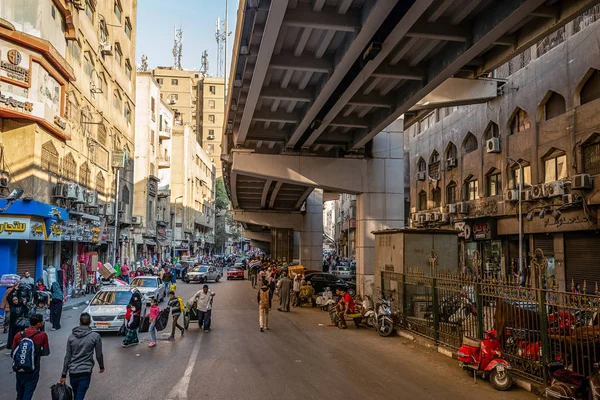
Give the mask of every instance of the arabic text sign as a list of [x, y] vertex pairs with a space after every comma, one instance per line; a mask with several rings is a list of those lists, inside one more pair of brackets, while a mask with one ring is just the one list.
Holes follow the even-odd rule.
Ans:
[[[0, 239], [32, 239], [32, 232], [30, 232], [31, 224], [30, 218], [14, 217], [6, 216], [8, 217], [0, 217]], [[42, 229], [41, 234], [41, 239], [45, 238], [44, 237], [44, 233]]]

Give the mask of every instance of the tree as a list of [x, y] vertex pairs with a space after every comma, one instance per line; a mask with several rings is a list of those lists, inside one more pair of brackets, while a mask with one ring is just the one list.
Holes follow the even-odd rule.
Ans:
[[222, 252], [227, 244], [228, 239], [230, 235], [227, 232], [227, 225], [232, 223], [233, 219], [229, 210], [230, 203], [227, 194], [224, 183], [223, 178], [219, 178], [216, 182], [215, 193], [215, 207], [216, 211], [214, 237], [215, 249], [220, 252]]
[[215, 206], [217, 213], [229, 210], [229, 201], [225, 187], [224, 183], [223, 178], [218, 178], [216, 182], [215, 197], [216, 197], [215, 202]]

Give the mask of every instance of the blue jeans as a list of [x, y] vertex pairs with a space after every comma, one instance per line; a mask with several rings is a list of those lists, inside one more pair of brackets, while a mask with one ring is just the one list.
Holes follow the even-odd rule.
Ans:
[[89, 374], [74, 375], [72, 373], [69, 378], [71, 386], [73, 390], [74, 400], [84, 400], [87, 391], [90, 385], [91, 381], [91, 373]]
[[40, 371], [40, 369], [38, 368], [32, 372], [16, 372], [16, 382], [17, 400], [30, 400], [32, 399], [38, 383]]
[[198, 318], [199, 328], [204, 327], [203, 329], [206, 330], [210, 330], [211, 320], [211, 314], [212, 310], [209, 310], [205, 312], [199, 310], [198, 313]]
[[121, 275], [122, 280], [128, 283], [129, 284], [130, 282], [129, 275]]
[[152, 343], [157, 341], [156, 336], [157, 331], [156, 328], [156, 324], [154, 321], [150, 323], [149, 331]]

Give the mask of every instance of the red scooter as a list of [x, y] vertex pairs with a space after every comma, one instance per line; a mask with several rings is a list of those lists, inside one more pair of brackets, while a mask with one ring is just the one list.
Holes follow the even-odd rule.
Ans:
[[505, 360], [501, 358], [501, 343], [496, 337], [496, 330], [486, 331], [484, 340], [475, 339], [467, 337], [463, 337], [463, 344], [457, 352], [461, 367], [473, 375], [474, 380], [479, 373], [484, 377], [489, 376], [490, 383], [496, 390], [503, 391], [508, 390], [512, 385], [512, 380], [508, 372], [510, 365]]

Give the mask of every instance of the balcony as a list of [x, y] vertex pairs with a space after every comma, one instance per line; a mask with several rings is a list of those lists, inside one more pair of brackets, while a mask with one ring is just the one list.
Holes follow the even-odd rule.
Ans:
[[159, 129], [159, 138], [162, 139], [167, 139], [165, 140], [171, 139], [171, 128], [167, 126], [163, 126], [163, 127]]
[[161, 169], [171, 168], [170, 167], [170, 156], [160, 156], [162, 157], [157, 157], [158, 168]]

